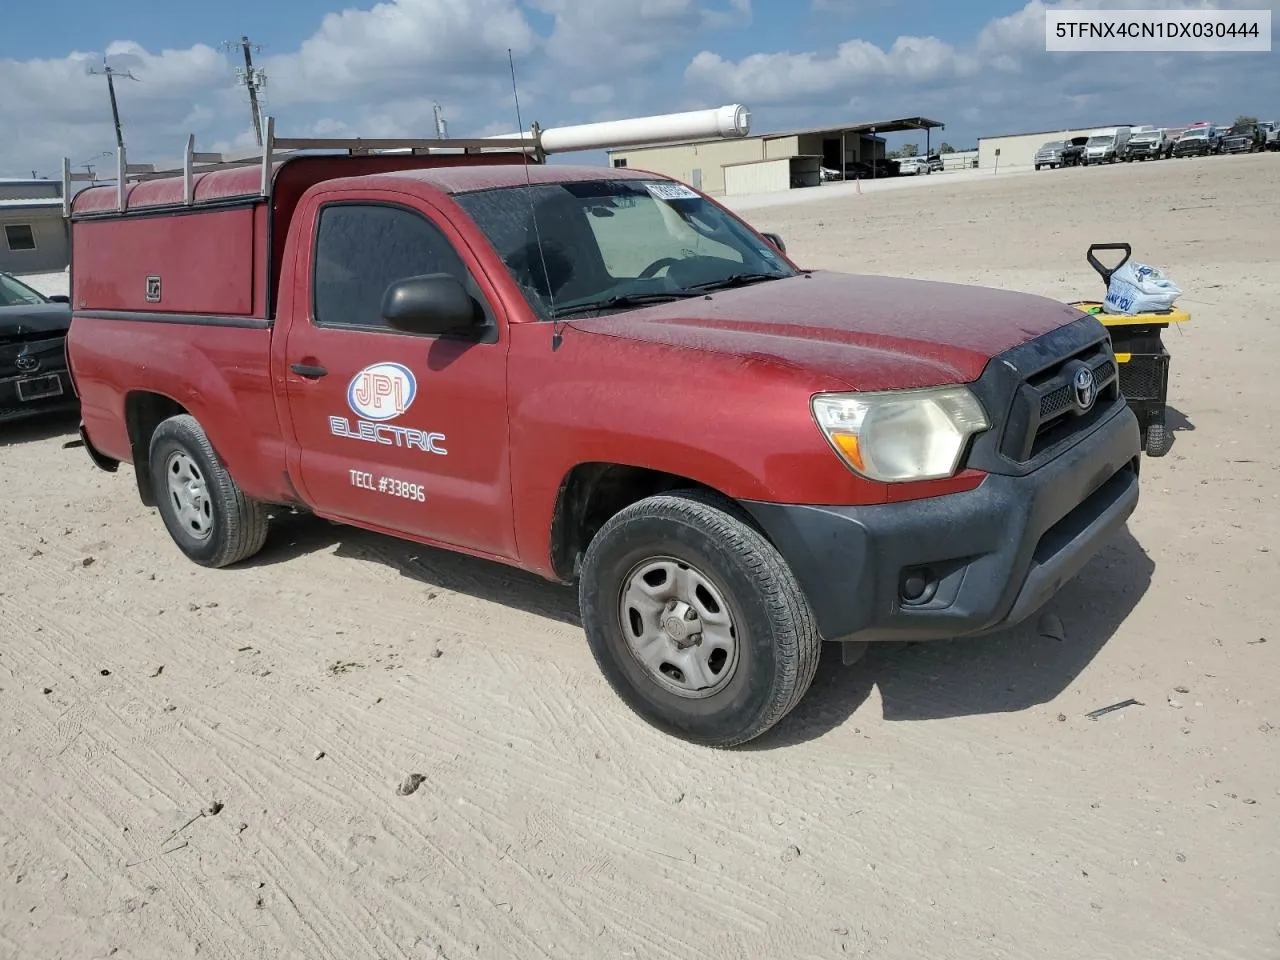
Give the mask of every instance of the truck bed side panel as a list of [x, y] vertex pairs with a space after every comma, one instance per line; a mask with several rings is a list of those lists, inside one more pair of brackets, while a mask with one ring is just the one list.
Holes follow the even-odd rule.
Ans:
[[133, 460], [125, 416], [127, 396], [134, 391], [162, 394], [180, 405], [199, 420], [233, 477], [250, 497], [271, 502], [290, 502], [295, 498], [286, 475], [284, 443], [276, 416], [269, 366], [271, 330], [265, 326], [233, 327], [138, 320], [121, 320], [76, 316], [69, 333], [69, 349], [86, 429], [95, 446], [111, 457], [127, 462]]
[[[256, 268], [255, 244], [255, 209], [247, 205], [223, 210], [78, 222], [72, 231], [74, 267], [72, 301], [76, 309], [214, 314], [229, 316], [252, 316], [255, 312], [254, 281], [263, 272]], [[148, 277], [159, 277], [159, 299], [148, 299]]]

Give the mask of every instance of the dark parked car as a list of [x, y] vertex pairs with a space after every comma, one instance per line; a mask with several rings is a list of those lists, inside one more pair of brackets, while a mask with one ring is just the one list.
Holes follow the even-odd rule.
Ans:
[[1063, 151], [1066, 143], [1061, 140], [1045, 142], [1034, 156], [1034, 168], [1038, 171], [1044, 167], [1055, 169], [1063, 166]]
[[48, 297], [9, 274], [0, 273], [0, 423], [44, 414], [76, 409], [78, 404], [66, 367], [65, 341], [71, 318], [69, 298], [60, 296]]
[[1176, 158], [1191, 156], [1203, 156], [1219, 153], [1221, 149], [1221, 135], [1215, 127], [1209, 125], [1189, 127], [1185, 130], [1174, 145], [1171, 155]]
[[1221, 152], [1228, 153], [1256, 152], [1264, 149], [1266, 141], [1266, 129], [1256, 122], [1236, 123], [1224, 134], [1221, 144]]
[[1088, 140], [1088, 136], [1076, 136], [1063, 141], [1061, 166], [1073, 166], [1082, 164], [1085, 145]]

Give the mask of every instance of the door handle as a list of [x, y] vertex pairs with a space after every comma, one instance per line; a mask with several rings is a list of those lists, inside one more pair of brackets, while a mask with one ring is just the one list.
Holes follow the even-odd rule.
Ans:
[[328, 371], [323, 366], [300, 363], [292, 363], [290, 369], [295, 373], [305, 378], [312, 379], [317, 379], [326, 375]]

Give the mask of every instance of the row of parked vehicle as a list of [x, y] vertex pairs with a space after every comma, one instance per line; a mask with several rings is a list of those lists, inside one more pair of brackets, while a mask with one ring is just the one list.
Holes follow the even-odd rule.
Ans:
[[1064, 167], [1206, 155], [1280, 150], [1280, 122], [1247, 121], [1226, 127], [1206, 122], [1199, 122], [1183, 128], [1132, 127], [1124, 126], [1096, 130], [1092, 134], [1047, 142], [1037, 152], [1034, 162], [1035, 169]]
[[865, 161], [853, 160], [846, 162], [843, 177], [839, 170], [825, 165], [820, 169], [820, 178], [822, 182], [837, 181], [844, 179], [875, 179], [908, 175], [925, 175], [940, 171], [945, 167], [940, 153], [933, 155], [901, 158], [881, 157]]

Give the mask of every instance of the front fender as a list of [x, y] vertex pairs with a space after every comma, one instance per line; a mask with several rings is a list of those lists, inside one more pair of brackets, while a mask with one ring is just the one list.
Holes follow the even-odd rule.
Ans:
[[812, 393], [843, 386], [826, 375], [758, 357], [735, 356], [632, 341], [571, 330], [557, 349], [552, 350], [550, 324], [514, 325], [509, 367], [509, 429], [516, 538], [522, 564], [545, 574], [553, 569], [550, 544], [552, 522], [564, 478], [583, 463], [613, 464], [657, 471], [693, 481], [735, 499], [782, 502], [853, 503], [882, 502], [885, 488], [856, 478], [831, 450], [812, 419], [809, 403]]

